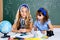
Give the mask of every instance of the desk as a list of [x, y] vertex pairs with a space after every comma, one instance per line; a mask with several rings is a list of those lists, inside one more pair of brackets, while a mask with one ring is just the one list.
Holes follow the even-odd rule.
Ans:
[[[55, 34], [54, 36], [47, 38], [49, 39], [43, 39], [46, 40], [60, 40], [60, 28], [54, 28], [54, 30], [53, 30]], [[0, 38], [0, 40], [7, 40], [7, 38]], [[13, 35], [11, 37], [15, 35], [17, 33], [12, 33], [9, 35]], [[3, 36], [2, 32], [1, 34], [0, 32], [0, 37]], [[20, 35], [19, 32], [18, 34]]]
[[21, 36], [21, 33], [16, 33], [10, 32], [6, 35], [10, 35], [10, 38], [19, 39], [31, 38], [35, 35], [32, 34], [30, 33], [26, 33], [28, 34], [26, 35]]

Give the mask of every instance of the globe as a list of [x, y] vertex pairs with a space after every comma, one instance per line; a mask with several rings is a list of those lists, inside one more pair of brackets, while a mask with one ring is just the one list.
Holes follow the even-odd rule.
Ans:
[[3, 38], [7, 37], [11, 37], [6, 34], [10, 32], [12, 28], [12, 24], [8, 21], [4, 20], [5, 21], [0, 22], [0, 32], [4, 34], [5, 35], [1, 37]]
[[3, 21], [1, 22], [0, 23], [0, 30], [2, 33], [6, 33], [10, 32], [12, 28], [12, 24], [8, 21]]

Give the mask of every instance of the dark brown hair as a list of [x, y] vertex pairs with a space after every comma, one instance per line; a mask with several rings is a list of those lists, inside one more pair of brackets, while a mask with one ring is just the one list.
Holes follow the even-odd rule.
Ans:
[[44, 10], [46, 11], [46, 15], [43, 14], [42, 11], [37, 10], [36, 15], [36, 19], [38, 20], [37, 16], [42, 14], [44, 16], [43, 21], [44, 24], [47, 20], [48, 22], [49, 15], [48, 17], [48, 12], [45, 8]]

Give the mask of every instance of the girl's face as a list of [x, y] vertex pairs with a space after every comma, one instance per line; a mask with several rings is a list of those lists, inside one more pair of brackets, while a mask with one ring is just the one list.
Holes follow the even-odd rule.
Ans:
[[44, 17], [42, 13], [38, 15], [37, 16], [38, 20], [43, 20]]
[[23, 6], [24, 7], [21, 7], [20, 13], [21, 11], [21, 15], [24, 19], [27, 15], [28, 9], [27, 8]]

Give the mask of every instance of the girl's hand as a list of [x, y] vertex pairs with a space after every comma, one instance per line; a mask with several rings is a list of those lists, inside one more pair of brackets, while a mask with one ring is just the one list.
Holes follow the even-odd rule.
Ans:
[[26, 29], [21, 29], [17, 32], [26, 32]]
[[50, 31], [52, 31], [52, 29], [47, 30]]
[[47, 32], [45, 31], [40, 31], [44, 34]]

